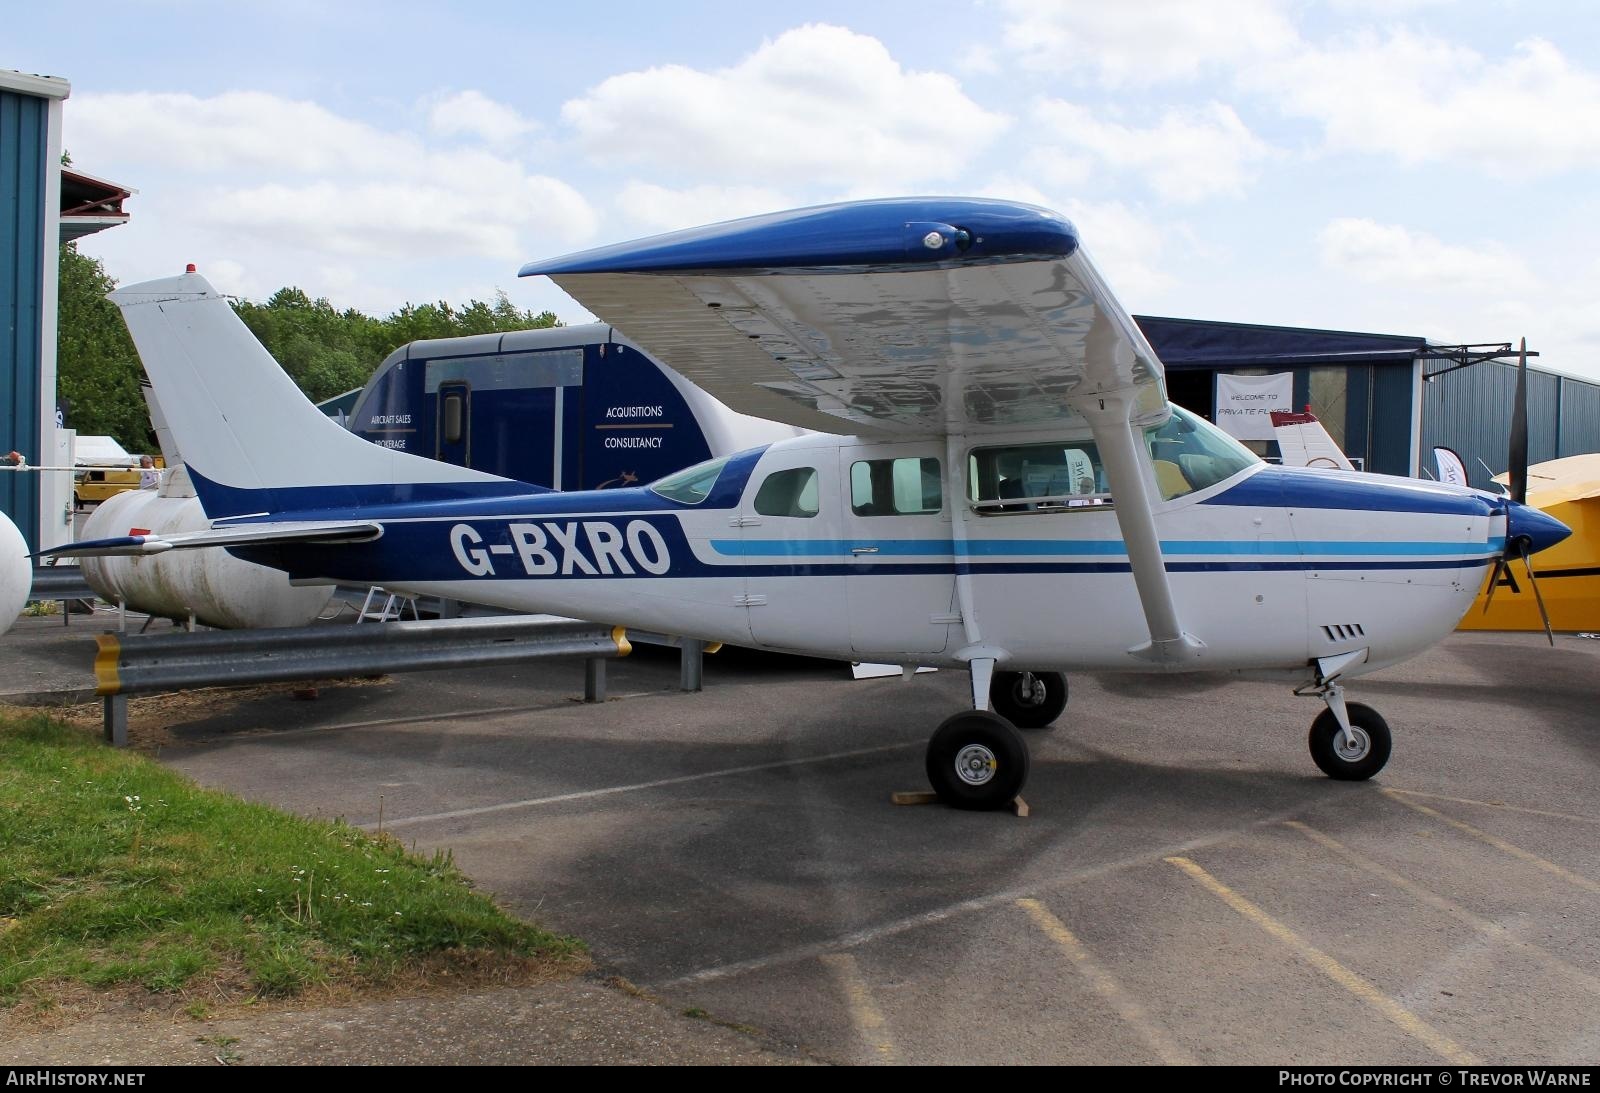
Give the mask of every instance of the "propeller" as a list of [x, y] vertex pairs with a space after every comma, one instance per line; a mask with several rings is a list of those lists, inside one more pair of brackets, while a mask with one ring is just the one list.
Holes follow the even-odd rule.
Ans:
[[1505, 547], [1491, 574], [1489, 591], [1483, 611], [1487, 613], [1503, 576], [1509, 577], [1511, 562], [1518, 557], [1522, 560], [1530, 587], [1533, 592], [1549, 643], [1554, 646], [1552, 627], [1531, 562], [1534, 540], [1528, 529], [1520, 528], [1516, 506], [1526, 506], [1528, 467], [1527, 373], [1526, 337], [1520, 340], [1515, 395], [1510, 432], [1508, 460], [1509, 496], [1511, 504], [1507, 504], [1507, 530]]

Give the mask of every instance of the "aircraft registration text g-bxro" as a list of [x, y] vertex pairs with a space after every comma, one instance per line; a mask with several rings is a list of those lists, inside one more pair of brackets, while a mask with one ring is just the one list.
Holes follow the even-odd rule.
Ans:
[[671, 556], [665, 537], [646, 519], [633, 519], [619, 529], [618, 524], [607, 520], [509, 522], [494, 529], [487, 537], [471, 524], [457, 523], [448, 533], [455, 558], [469, 575], [481, 577], [505, 576], [495, 568], [496, 556], [513, 556], [526, 577], [602, 575], [666, 574], [671, 567]]

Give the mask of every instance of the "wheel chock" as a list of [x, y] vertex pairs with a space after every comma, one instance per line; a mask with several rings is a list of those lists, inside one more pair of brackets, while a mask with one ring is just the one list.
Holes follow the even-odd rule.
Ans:
[[[898, 791], [891, 794], [891, 804], [902, 806], [932, 804], [938, 801], [937, 793], [930, 790], [919, 790], [917, 791]], [[1030, 814], [1030, 807], [1022, 797], [1018, 796], [1011, 803], [1011, 809], [1018, 818], [1027, 818]]]

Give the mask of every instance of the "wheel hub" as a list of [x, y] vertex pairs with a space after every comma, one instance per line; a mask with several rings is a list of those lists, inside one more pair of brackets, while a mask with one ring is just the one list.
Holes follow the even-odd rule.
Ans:
[[1023, 673], [1014, 686], [1013, 691], [1014, 700], [1020, 705], [1036, 707], [1044, 703], [1046, 696], [1045, 686], [1031, 673]]
[[961, 749], [956, 756], [954, 766], [959, 778], [968, 785], [981, 786], [992, 780], [998, 765], [994, 753], [984, 745], [970, 744]]
[[1347, 735], [1342, 733], [1335, 736], [1334, 751], [1342, 761], [1352, 763], [1363, 760], [1371, 749], [1371, 738], [1365, 730], [1352, 724]]

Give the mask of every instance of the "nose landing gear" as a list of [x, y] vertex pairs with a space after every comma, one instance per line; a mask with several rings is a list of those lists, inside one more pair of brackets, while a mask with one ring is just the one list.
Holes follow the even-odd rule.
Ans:
[[1336, 673], [1325, 674], [1319, 664], [1318, 680], [1311, 687], [1297, 689], [1296, 694], [1319, 696], [1328, 706], [1312, 723], [1308, 743], [1313, 760], [1324, 773], [1337, 780], [1359, 781], [1369, 779], [1383, 769], [1392, 754], [1392, 736], [1386, 721], [1377, 711], [1363, 704], [1345, 702], [1342, 686], [1337, 682]]

